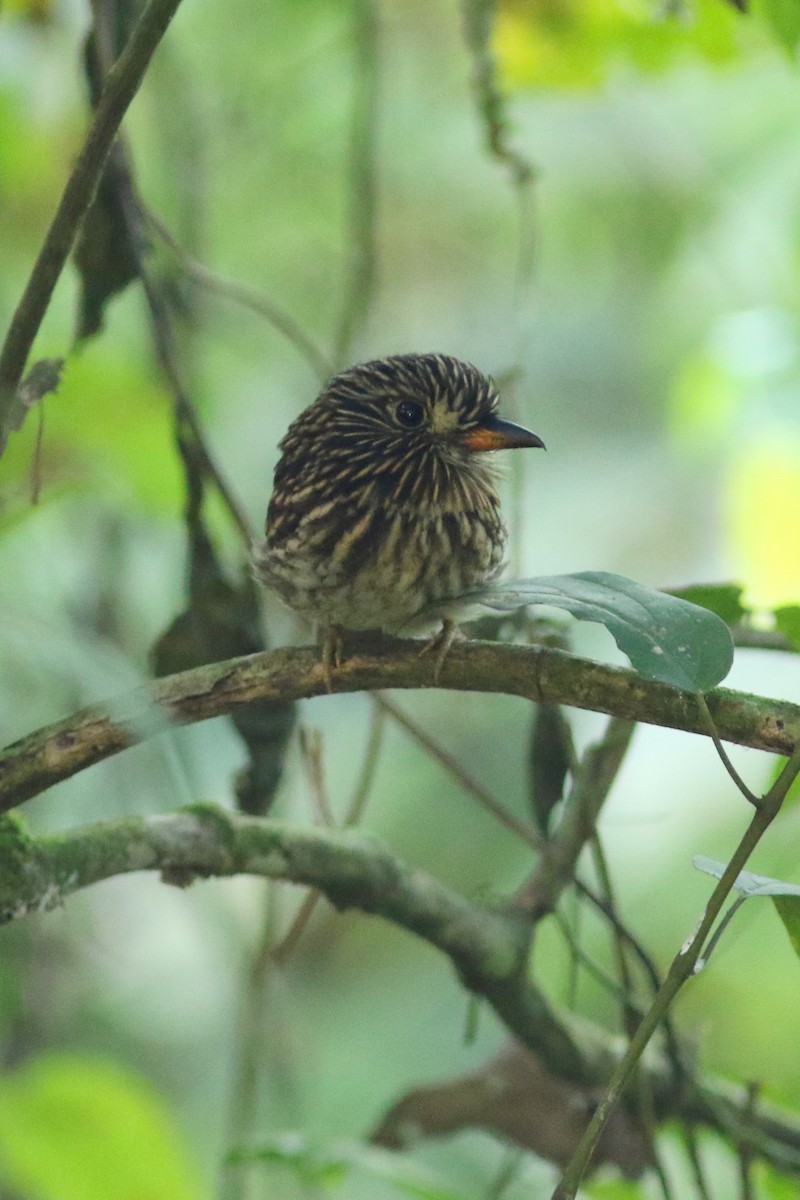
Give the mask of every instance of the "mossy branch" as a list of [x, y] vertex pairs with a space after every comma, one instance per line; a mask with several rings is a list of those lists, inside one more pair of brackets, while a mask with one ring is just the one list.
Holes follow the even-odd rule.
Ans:
[[207, 804], [160, 816], [137, 817], [93, 824], [54, 837], [27, 836], [16, 819], [8, 816], [0, 826], [0, 920], [12, 920], [61, 903], [69, 894], [106, 878], [141, 870], [160, 870], [166, 881], [184, 886], [199, 877], [251, 874], [312, 886], [325, 894], [337, 908], [357, 908], [390, 920], [434, 945], [448, 956], [465, 984], [474, 992], [485, 997], [519, 1038], [539, 1046], [562, 1076], [586, 1083], [589, 1064], [526, 973], [530, 926], [522, 916], [469, 903], [424, 872], [408, 867], [377, 839], [354, 830], [303, 829], [268, 819], [243, 816]]
[[[387, 919], [438, 948], [450, 961], [464, 985], [486, 1000], [512, 1033], [531, 1049], [554, 1076], [585, 1085], [601, 1086], [615, 1068], [621, 1044], [599, 1028], [554, 1011], [527, 973], [527, 956], [530, 928], [512, 908], [501, 909], [470, 903], [424, 872], [408, 866], [378, 839], [355, 830], [300, 829], [275, 820], [240, 815], [209, 805], [196, 805], [167, 815], [134, 817], [98, 823], [54, 836], [29, 836], [14, 816], [0, 821], [0, 918], [8, 921], [57, 906], [77, 890], [118, 874], [157, 869], [168, 882], [183, 887], [200, 878], [246, 873], [318, 888], [338, 909], [353, 908]], [[790, 1174], [800, 1174], [800, 1128], [790, 1117], [764, 1106], [746, 1113], [746, 1093], [708, 1077], [677, 1079], [669, 1064], [654, 1055], [641, 1066], [651, 1083], [659, 1120], [675, 1116], [748, 1141], [755, 1153]]]
[[[283, 649], [212, 664], [161, 679], [127, 694], [77, 712], [62, 720], [30, 734], [0, 753], [0, 812], [9, 810], [60, 781], [174, 725], [188, 724], [231, 713], [255, 700], [285, 701], [326, 695], [326, 685], [318, 652], [311, 647]], [[472, 641], [457, 643], [450, 649], [434, 686], [431, 656], [420, 657], [419, 641], [384, 638], [359, 640], [345, 647], [348, 655], [333, 679], [333, 692], [371, 691], [383, 688], [422, 688], [436, 686], [452, 690], [515, 695], [537, 702], [547, 701], [708, 736], [708, 729], [696, 696], [646, 679], [633, 672], [544, 647]], [[706, 695], [707, 705], [722, 740], [789, 756], [800, 739], [800, 705], [721, 688]]]

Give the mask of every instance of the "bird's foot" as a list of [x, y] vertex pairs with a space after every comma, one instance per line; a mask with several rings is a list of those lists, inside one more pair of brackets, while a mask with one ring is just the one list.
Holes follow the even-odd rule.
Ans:
[[434, 684], [438, 684], [442, 665], [454, 641], [462, 636], [455, 623], [451, 618], [444, 618], [441, 627], [425, 644], [420, 652], [420, 657], [430, 653], [434, 653], [434, 663], [433, 678]]
[[322, 664], [323, 676], [328, 693], [332, 693], [333, 689], [332, 685], [333, 671], [340, 668], [343, 662], [344, 632], [342, 625], [335, 624], [328, 627], [325, 632], [322, 644]]

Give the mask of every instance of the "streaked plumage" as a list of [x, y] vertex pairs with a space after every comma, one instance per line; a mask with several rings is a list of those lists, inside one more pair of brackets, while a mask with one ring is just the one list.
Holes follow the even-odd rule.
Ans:
[[256, 571], [264, 585], [275, 590], [289, 607], [326, 631], [332, 628], [402, 630], [424, 609], [446, 612], [448, 602], [499, 572], [507, 534], [486, 449], [542, 445], [537, 436], [496, 418], [498, 398], [494, 383], [472, 366], [446, 355], [398, 355], [352, 367], [331, 380], [318, 398], [292, 424], [282, 442], [267, 516], [265, 537], [255, 553]]

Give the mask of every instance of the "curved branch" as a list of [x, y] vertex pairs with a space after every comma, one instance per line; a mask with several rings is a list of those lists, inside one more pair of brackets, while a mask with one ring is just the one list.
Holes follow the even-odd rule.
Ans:
[[[287, 648], [208, 665], [164, 678], [104, 703], [81, 710], [58, 722], [30, 734], [0, 753], [0, 812], [5, 812], [60, 781], [176, 724], [188, 724], [231, 713], [255, 700], [286, 701], [328, 694], [321, 661], [315, 648]], [[430, 658], [420, 656], [419, 641], [384, 638], [361, 638], [332, 680], [333, 692], [440, 686], [445, 689], [515, 695], [537, 702], [548, 701], [709, 736], [696, 696], [644, 678], [633, 672], [544, 647], [470, 641], [453, 644], [442, 666], [435, 686]], [[721, 739], [782, 755], [789, 755], [800, 740], [800, 705], [720, 688], [705, 697]]]
[[528, 1044], [536, 1045], [542, 1058], [563, 1077], [586, 1083], [597, 1078], [597, 1069], [555, 1016], [526, 972], [530, 925], [523, 917], [468, 902], [424, 872], [407, 866], [377, 839], [354, 830], [303, 829], [269, 819], [238, 815], [212, 805], [199, 805], [170, 814], [100, 822], [52, 837], [30, 837], [13, 818], [6, 818], [0, 837], [3, 870], [0, 879], [0, 922], [56, 906], [75, 891], [112, 876], [142, 870], [160, 870], [166, 881], [183, 886], [197, 878], [247, 873], [311, 886], [323, 892], [337, 908], [354, 908], [383, 917], [421, 937], [446, 954], [469, 990], [486, 998], [507, 1026]]
[[[603, 1084], [619, 1058], [619, 1042], [594, 1025], [554, 1013], [525, 970], [530, 928], [508, 909], [501, 911], [468, 902], [424, 872], [409, 867], [378, 839], [355, 830], [301, 829], [272, 819], [243, 816], [209, 805], [197, 805], [166, 815], [126, 818], [98, 823], [55, 836], [30, 837], [13, 817], [0, 822], [0, 922], [56, 907], [75, 891], [115, 875], [144, 870], [159, 870], [166, 881], [184, 887], [198, 878], [246, 873], [318, 888], [338, 909], [353, 908], [387, 919], [444, 952], [469, 990], [486, 999], [505, 1024], [555, 1077], [583, 1085]], [[641, 1065], [652, 1082], [659, 1120], [675, 1115], [739, 1137], [778, 1169], [800, 1174], [800, 1129], [792, 1118], [767, 1107], [745, 1112], [745, 1093], [711, 1077], [677, 1080], [669, 1064], [654, 1054]]]

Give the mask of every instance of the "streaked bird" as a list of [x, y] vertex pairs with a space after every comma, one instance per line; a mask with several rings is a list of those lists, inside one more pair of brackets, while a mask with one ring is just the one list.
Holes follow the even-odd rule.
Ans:
[[459, 596], [499, 574], [507, 538], [490, 451], [545, 445], [537, 435], [498, 416], [499, 397], [493, 381], [468, 363], [441, 354], [407, 354], [363, 363], [338, 374], [291, 425], [281, 443], [263, 541], [255, 548], [255, 570], [263, 585], [277, 592], [288, 607], [317, 627], [322, 639], [324, 676], [330, 689], [332, 668], [340, 663], [342, 630], [413, 631], [420, 619], [444, 619], [437, 665], [446, 651]]

